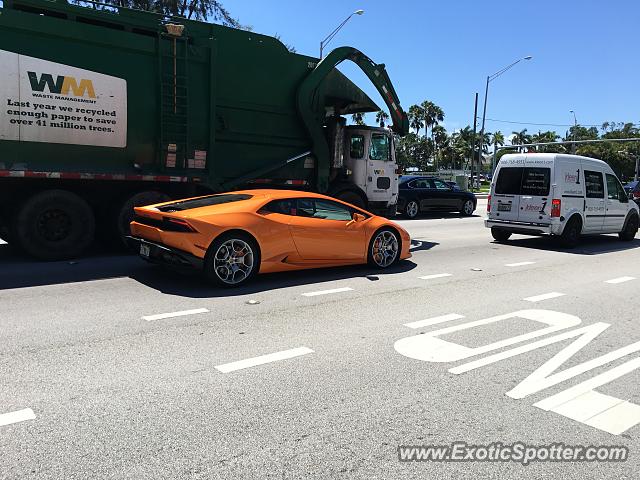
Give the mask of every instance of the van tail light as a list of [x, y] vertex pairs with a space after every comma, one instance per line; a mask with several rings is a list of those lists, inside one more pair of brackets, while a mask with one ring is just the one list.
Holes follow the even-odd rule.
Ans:
[[634, 193], [633, 191], [633, 196], [635, 199], [640, 198], [640, 191], [635, 191]]
[[560, 217], [561, 207], [561, 200], [559, 199], [554, 199], [552, 200], [551, 213], [551, 217]]
[[491, 211], [491, 194], [489, 194], [487, 198], [487, 213], [490, 213]]
[[395, 170], [395, 174], [398, 175], [402, 175], [402, 168], [396, 168]]

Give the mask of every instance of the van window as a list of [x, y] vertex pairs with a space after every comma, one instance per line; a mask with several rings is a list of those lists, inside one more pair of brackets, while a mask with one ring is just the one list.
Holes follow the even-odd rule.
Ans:
[[361, 135], [352, 135], [350, 139], [350, 157], [354, 159], [359, 159], [363, 158], [364, 154], [364, 137]]
[[597, 172], [585, 170], [584, 172], [586, 188], [586, 198], [604, 198], [604, 184], [603, 177], [601, 172]]
[[504, 167], [499, 170], [495, 191], [496, 194], [519, 195], [522, 179], [523, 167]]
[[374, 134], [371, 136], [370, 159], [373, 160], [377, 160], [390, 161], [390, 152], [389, 137], [384, 134]]
[[615, 176], [610, 174], [606, 174], [607, 188], [607, 195], [608, 199], [613, 200], [619, 200], [618, 184], [618, 180]]
[[495, 192], [497, 194], [540, 196], [548, 196], [550, 187], [550, 168], [526, 167], [502, 167], [499, 172]]

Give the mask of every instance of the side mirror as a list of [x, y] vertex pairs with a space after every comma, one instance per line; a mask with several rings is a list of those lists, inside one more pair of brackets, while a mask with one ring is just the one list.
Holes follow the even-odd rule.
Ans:
[[356, 222], [361, 222], [365, 220], [366, 218], [365, 216], [359, 213], [355, 212], [354, 212], [352, 216], [353, 221]]

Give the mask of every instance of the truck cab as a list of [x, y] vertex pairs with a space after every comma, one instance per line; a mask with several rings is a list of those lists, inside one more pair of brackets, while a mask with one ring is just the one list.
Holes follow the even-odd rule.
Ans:
[[370, 209], [385, 212], [394, 210], [397, 203], [399, 177], [397, 173], [397, 168], [394, 139], [390, 131], [384, 128], [359, 126], [345, 126], [344, 171], [346, 179], [365, 194]]

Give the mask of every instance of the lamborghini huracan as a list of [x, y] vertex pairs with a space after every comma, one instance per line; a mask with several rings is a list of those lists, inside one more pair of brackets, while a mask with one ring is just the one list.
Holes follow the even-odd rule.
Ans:
[[388, 268], [400, 260], [409, 258], [410, 238], [406, 231], [391, 221], [327, 196], [300, 191], [264, 190], [239, 191], [168, 202], [136, 208], [129, 240], [146, 261], [202, 270], [208, 279], [221, 286], [238, 286], [247, 282], [259, 273], [264, 273], [368, 263], [377, 268]]

